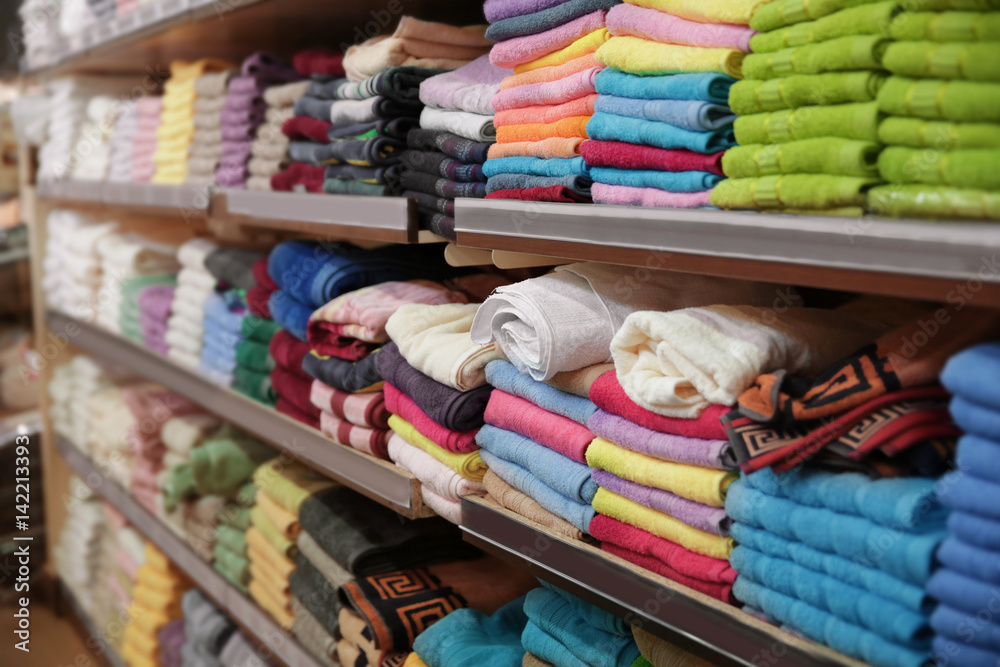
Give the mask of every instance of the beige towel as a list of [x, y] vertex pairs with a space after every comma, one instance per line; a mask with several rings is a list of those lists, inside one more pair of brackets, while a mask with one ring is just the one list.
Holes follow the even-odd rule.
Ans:
[[248, 190], [259, 191], [270, 191], [272, 190], [270, 177], [250, 176], [246, 182]]
[[537, 501], [516, 489], [489, 469], [483, 480], [483, 484], [492, 499], [505, 508], [519, 515], [545, 526], [556, 533], [578, 540], [583, 538], [583, 533], [573, 525], [542, 507]]
[[194, 114], [193, 121], [196, 129], [195, 136], [198, 137], [198, 130], [207, 129], [211, 130], [221, 128], [222, 123], [221, 118], [221, 114], [217, 112], [203, 112]]
[[711, 667], [712, 663], [702, 659], [634, 625], [631, 631], [642, 656], [655, 667]]
[[553, 665], [539, 658], [530, 652], [526, 652], [522, 660], [522, 667], [554, 667]]
[[225, 104], [226, 96], [219, 97], [200, 97], [196, 99], [193, 106], [194, 114], [209, 113], [221, 114]]
[[283, 169], [287, 162], [285, 159], [267, 159], [260, 157], [253, 157], [248, 164], [248, 170], [251, 175], [269, 178]]
[[610, 363], [604, 363], [585, 367], [578, 370], [558, 373], [546, 382], [559, 390], [582, 397], [588, 398], [591, 385], [601, 376], [608, 371], [614, 369], [614, 365]]
[[300, 81], [267, 88], [264, 92], [263, 96], [265, 101], [269, 107], [291, 107], [300, 97], [304, 95], [309, 85], [310, 81]]
[[235, 68], [223, 71], [204, 74], [196, 78], [193, 85], [194, 91], [198, 97], [225, 97], [230, 78], [239, 72]]

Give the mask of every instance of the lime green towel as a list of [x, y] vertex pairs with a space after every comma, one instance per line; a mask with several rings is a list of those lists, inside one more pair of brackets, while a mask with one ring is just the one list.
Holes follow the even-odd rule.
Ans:
[[926, 217], [959, 218], [994, 220], [1000, 218], [1000, 192], [994, 192], [921, 184], [906, 185], [892, 184], [872, 188], [869, 193], [869, 209], [878, 214], [896, 217]]
[[772, 52], [787, 48], [817, 43], [847, 36], [872, 34], [886, 36], [892, 17], [902, 10], [896, 0], [887, 1], [845, 9], [813, 21], [800, 23], [770, 32], [757, 34], [749, 40], [752, 53], [763, 53]]
[[884, 68], [895, 74], [918, 78], [963, 79], [973, 81], [1000, 81], [1000, 59], [996, 43], [972, 43], [966, 42], [940, 43], [928, 41], [894, 42], [885, 49], [883, 60]]
[[271, 384], [270, 374], [266, 372], [258, 372], [242, 366], [238, 365], [234, 371], [233, 390], [263, 404], [272, 406], [276, 404], [278, 397]]
[[810, 105], [829, 105], [873, 101], [887, 78], [886, 74], [879, 72], [836, 72], [813, 75], [797, 75], [764, 81], [758, 80], [737, 81], [730, 89], [729, 103], [733, 112], [740, 115], [746, 115]]
[[951, 151], [944, 151], [931, 148], [914, 148], [898, 146], [890, 146], [884, 150], [878, 159], [879, 172], [884, 180], [895, 183], [924, 183], [955, 186], [971, 189], [1000, 190], [1000, 150], [978, 149], [962, 149]]
[[722, 167], [725, 175], [731, 178], [745, 178], [765, 175], [802, 173], [859, 176], [873, 176], [878, 173], [877, 162], [880, 147], [875, 143], [831, 137], [825, 137], [778, 144], [756, 144], [730, 148], [723, 156]]
[[889, 41], [878, 35], [863, 35], [843, 37], [823, 42], [785, 49], [772, 53], [751, 54], [746, 57], [743, 63], [743, 76], [748, 79], [771, 79], [796, 74], [815, 74], [834, 71], [848, 71], [880, 69], [880, 63]]
[[1000, 129], [995, 124], [981, 123], [956, 123], [940, 121], [933, 121], [904, 117], [886, 117], [879, 126], [878, 135], [881, 143], [888, 145], [899, 145], [919, 148], [923, 147], [941, 150], [948, 150], [956, 148], [985, 148], [1000, 149]]
[[947, 120], [961, 122], [1000, 122], [1000, 84], [963, 81], [919, 80], [894, 76], [888, 79], [878, 94], [878, 104], [883, 113], [898, 116], [913, 116], [921, 118]]
[[876, 142], [879, 117], [878, 105], [874, 101], [869, 103], [806, 107], [738, 117], [734, 125], [736, 140], [740, 145], [782, 143], [803, 139], [822, 137], [836, 137]]
[[712, 205], [728, 209], [764, 209], [768, 210], [790, 208], [816, 210], [854, 206], [866, 206], [866, 189], [878, 183], [878, 179], [843, 176], [794, 174], [788, 175], [765, 176], [756, 178], [728, 179], [721, 181], [711, 192]]
[[776, 30], [782, 27], [821, 18], [840, 10], [864, 4], [869, 4], [872, 0], [777, 0], [761, 7], [755, 12], [749, 24], [751, 28], [760, 32], [764, 32]]
[[661, 43], [630, 36], [614, 36], [598, 48], [595, 55], [599, 62], [616, 70], [642, 76], [656, 76], [675, 73], [689, 73], [716, 72], [737, 78], [741, 78], [741, 65], [746, 54], [736, 49], [714, 48], [707, 48]]
[[1000, 14], [993, 12], [904, 12], [895, 17], [889, 27], [889, 34], [895, 41], [909, 41], [928, 40], [936, 42], [961, 42], [994, 41], [1000, 40]]
[[698, 23], [747, 25], [756, 9], [772, 0], [625, 0], [631, 4], [654, 9]]

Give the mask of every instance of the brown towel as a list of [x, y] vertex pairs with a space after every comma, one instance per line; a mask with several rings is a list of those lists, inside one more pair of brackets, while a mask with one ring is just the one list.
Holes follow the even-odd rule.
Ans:
[[487, 471], [483, 480], [484, 485], [491, 498], [503, 507], [515, 513], [542, 525], [561, 535], [578, 540], [583, 538], [583, 533], [567, 521], [548, 511], [533, 499], [510, 485], [492, 471]]
[[712, 663], [704, 660], [634, 625], [631, 631], [642, 656], [646, 658], [654, 667], [711, 667]]
[[530, 652], [526, 652], [522, 661], [522, 667], [554, 667], [553, 665], [539, 658]]

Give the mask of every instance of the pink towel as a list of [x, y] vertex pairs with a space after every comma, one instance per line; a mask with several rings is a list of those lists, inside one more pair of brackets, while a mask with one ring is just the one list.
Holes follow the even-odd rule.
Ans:
[[392, 432], [388, 444], [389, 457], [400, 467], [410, 472], [425, 485], [432, 488], [436, 493], [449, 500], [456, 501], [462, 496], [471, 495], [485, 495], [486, 490], [482, 483], [463, 478], [450, 468], [417, 447], [413, 446], [398, 434]]
[[731, 48], [750, 53], [749, 40], [757, 32], [745, 26], [718, 24], [707, 24], [691, 21], [660, 11], [629, 4], [622, 4], [616, 6], [609, 11], [606, 18], [607, 27], [612, 35], [629, 35], [664, 43], [686, 45], [707, 48]]
[[551, 123], [570, 117], [593, 115], [598, 96], [597, 93], [578, 98], [565, 103], [553, 106], [547, 105], [533, 106], [507, 110], [497, 112], [494, 117], [494, 126], [499, 127], [511, 125]]
[[591, 190], [594, 203], [601, 204], [624, 205], [669, 208], [694, 208], [711, 206], [710, 197], [711, 191], [707, 191], [691, 193], [677, 193], [651, 188], [611, 185], [599, 183], [593, 183]]
[[546, 55], [564, 48], [579, 39], [594, 31], [605, 27], [606, 11], [599, 10], [573, 20], [560, 26], [543, 32], [507, 40], [494, 45], [489, 53], [490, 61], [497, 67], [512, 68], [518, 65], [529, 63]]
[[479, 446], [475, 443], [475, 437], [478, 432], [478, 428], [460, 432], [452, 430], [440, 425], [423, 412], [411, 398], [387, 382], [384, 387], [386, 406], [390, 412], [399, 416], [412, 424], [417, 431], [444, 449], [455, 453], [466, 453], [478, 450]]
[[358, 426], [380, 429], [388, 429], [387, 419], [390, 414], [386, 407], [383, 392], [374, 392], [359, 394], [355, 394], [342, 391], [325, 384], [319, 380], [314, 380], [311, 387], [310, 399], [313, 405], [322, 410], [332, 413], [339, 418]]
[[383, 429], [373, 429], [355, 425], [338, 417], [330, 412], [324, 410], [320, 411], [320, 430], [328, 437], [338, 444], [350, 447], [377, 458], [388, 460], [387, 443], [390, 431]]
[[136, 572], [139, 566], [127, 549], [120, 547], [115, 553], [115, 563], [126, 575], [130, 579], [134, 580]]
[[595, 67], [570, 74], [564, 78], [552, 81], [527, 84], [499, 91], [494, 97], [492, 103], [496, 112], [539, 105], [554, 105], [561, 104], [596, 93], [595, 78], [602, 67]]
[[459, 526], [462, 519], [461, 502], [449, 499], [437, 493], [429, 485], [421, 485], [421, 494], [424, 504], [430, 508], [441, 517]]
[[129, 523], [127, 518], [115, 507], [106, 502], [105, 501], [103, 508], [110, 524], [114, 527], [116, 532], [125, 528]]
[[484, 415], [485, 422], [499, 428], [515, 432], [581, 463], [586, 463], [585, 453], [588, 446], [595, 437], [586, 427], [572, 420], [557, 414], [549, 412], [524, 399], [507, 393], [499, 389], [494, 389]]

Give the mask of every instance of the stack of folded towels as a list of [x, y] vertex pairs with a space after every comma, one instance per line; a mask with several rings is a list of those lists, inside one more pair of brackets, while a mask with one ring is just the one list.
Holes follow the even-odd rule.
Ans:
[[119, 315], [119, 330], [122, 336], [139, 344], [144, 344], [162, 354], [166, 354], [165, 332], [176, 283], [176, 273], [167, 273], [139, 276], [125, 280], [121, 285], [121, 305]]
[[101, 501], [92, 496], [88, 486], [78, 478], [73, 477], [69, 488], [74, 492], [73, 497], [79, 500], [70, 504], [63, 529], [54, 548], [54, 563], [60, 578], [72, 591], [87, 612], [91, 609], [100, 555], [101, 539], [106, 527]]
[[287, 330], [280, 330], [274, 334], [269, 345], [269, 351], [275, 367], [270, 372], [271, 391], [275, 398], [275, 406], [276, 410], [300, 422], [317, 429], [320, 428], [320, 408], [316, 407], [311, 399], [313, 378], [304, 367], [304, 361], [310, 354], [311, 348], [309, 343], [299, 340]]
[[77, 355], [70, 361], [71, 375], [70, 384], [72, 396], [80, 398], [69, 405], [71, 431], [70, 440], [78, 446], [85, 447], [88, 442], [92, 418], [89, 407], [90, 397], [117, 384], [126, 384], [131, 379], [131, 370], [104, 362], [98, 362], [85, 355]]
[[78, 180], [102, 181], [106, 179], [110, 162], [110, 140], [117, 114], [121, 111], [119, 101], [107, 95], [96, 95], [88, 100], [84, 119], [80, 127], [80, 136], [72, 157], [73, 161], [69, 176], [71, 179]]
[[143, 96], [136, 101], [137, 118], [136, 129], [133, 139], [132, 152], [131, 182], [138, 183], [147, 183], [151, 182], [156, 170], [156, 164], [154, 160], [158, 144], [158, 138], [157, 131], [160, 124], [163, 102], [162, 96]]
[[[132, 600], [132, 591], [136, 574], [144, 560], [145, 544], [132, 530], [127, 528], [127, 520], [109, 504], [105, 503], [103, 507], [105, 527], [101, 541], [101, 550], [97, 572], [97, 584], [91, 595], [93, 602], [91, 619], [102, 628], [108, 628], [110, 624], [128, 616]], [[107, 642], [116, 652], [120, 651], [122, 640], [122, 632], [105, 631], [100, 639]], [[138, 557], [134, 559], [128, 550], [123, 550], [118, 538], [125, 538], [125, 543], [138, 550]], [[131, 537], [136, 537], [137, 543], [130, 543]]]
[[[122, 307], [125, 303], [125, 287], [134, 279], [158, 276], [162, 284], [168, 284], [169, 280], [166, 275], [178, 273], [179, 267], [176, 257], [178, 248], [134, 233], [114, 233], [103, 236], [95, 245], [101, 262], [101, 284], [100, 291], [101, 301], [96, 307], [98, 324], [112, 332], [121, 333], [121, 323]], [[131, 306], [134, 315], [137, 307], [133, 299]]]
[[490, 53], [491, 62], [498, 67], [512, 68], [514, 73], [502, 82], [500, 91], [493, 99], [497, 144], [483, 168], [488, 178], [487, 189], [491, 198], [561, 201], [590, 201], [591, 182], [586, 165], [579, 156], [579, 143], [588, 136], [587, 124], [594, 113], [593, 75], [601, 66], [593, 55], [609, 38], [606, 22], [607, 9], [616, 4], [617, 0], [577, 2], [541, 8], [514, 3], [490, 2], [484, 8], [491, 24], [487, 35], [498, 42]]
[[272, 190], [271, 177], [279, 173], [288, 166], [288, 157], [289, 138], [283, 131], [284, 123], [293, 117], [295, 101], [304, 94], [309, 82], [304, 80], [295, 82], [271, 86], [264, 91], [263, 98], [266, 106], [264, 123], [257, 128], [256, 138], [251, 147], [251, 156], [247, 166], [249, 174], [246, 183], [247, 189], [267, 191]]
[[118, 115], [110, 138], [109, 151], [109, 165], [107, 180], [114, 182], [131, 182], [133, 175], [134, 140], [139, 128], [139, 108], [136, 100], [130, 100], [124, 104]]
[[966, 9], [991, 7], [992, 11], [972, 12], [936, 11], [910, 11], [894, 13], [887, 34], [895, 41], [886, 48], [883, 66], [892, 73], [877, 97], [880, 112], [889, 115], [880, 122], [879, 138], [887, 147], [879, 157], [878, 168], [882, 179], [892, 184], [873, 188], [869, 195], [869, 208], [876, 213], [898, 216], [993, 219], [1000, 215], [1000, 181], [994, 168], [1000, 149], [997, 127], [1000, 117], [996, 102], [1000, 96], [1000, 73], [991, 54], [1000, 26], [1000, 16], [992, 3], [935, 3], [935, 8]]
[[734, 126], [738, 146], [723, 157], [723, 170], [729, 178], [712, 192], [712, 203], [723, 208], [822, 212], [845, 215], [860, 215], [867, 202], [867, 190], [880, 181], [876, 162], [880, 148], [878, 137], [879, 108], [873, 98], [884, 80], [882, 56], [888, 43], [883, 34], [897, 8], [887, 3], [829, 3], [814, 7], [804, 0], [780, 0], [768, 4], [745, 2], [750, 27], [760, 32], [751, 39], [752, 54], [743, 61], [743, 81], [731, 87], [730, 106], [739, 116]]
[[250, 513], [256, 501], [257, 486], [251, 481], [243, 485], [234, 497], [221, 507], [216, 517], [215, 547], [213, 557], [213, 567], [240, 591], [246, 593], [251, 576], [249, 568], [248, 547], [246, 534], [251, 525]]
[[182, 616], [181, 599], [185, 591], [192, 587], [183, 572], [152, 544], [146, 543], [144, 564], [138, 569], [134, 586], [132, 590], [134, 621], [125, 628], [121, 654], [126, 664], [133, 665], [158, 664], [160, 651], [158, 635], [166, 625]]
[[589, 140], [580, 147], [594, 181], [593, 194], [595, 203], [687, 208], [709, 206], [710, 191], [722, 178], [722, 151], [734, 145], [733, 122], [735, 118], [727, 104], [729, 87], [740, 74], [740, 66], [753, 31], [745, 26], [757, 1], [694, 3], [671, 0], [631, 0], [610, 10], [606, 19], [612, 38], [596, 52], [596, 59], [608, 67], [595, 77], [597, 113], [588, 124]]
[[930, 579], [926, 589], [940, 604], [931, 616], [930, 623], [936, 634], [933, 645], [935, 656], [947, 656], [948, 663], [960, 667], [995, 664], [1000, 657], [996, 619], [984, 619], [982, 610], [990, 608], [990, 601], [1000, 580], [996, 568], [1000, 551], [1000, 513], [995, 502], [1000, 484], [1000, 474], [998, 470], [1000, 407], [994, 391], [1000, 348], [995, 342], [967, 349], [948, 360], [940, 380], [954, 395], [949, 409], [955, 422], [966, 434], [958, 441], [957, 470], [941, 479], [937, 492], [942, 504], [952, 512], [947, 521], [948, 535], [935, 556], [942, 566]]
[[230, 81], [222, 115], [223, 158], [216, 174], [216, 181], [221, 187], [245, 189], [248, 176], [248, 165], [258, 128], [265, 122], [268, 105], [263, 96], [267, 88], [295, 81], [301, 78], [291, 65], [267, 53], [257, 52], [243, 61], [239, 74]]
[[282, 328], [271, 319], [268, 307], [268, 300], [277, 287], [267, 274], [267, 255], [259, 257], [250, 267], [249, 275], [244, 275], [241, 285], [253, 285], [244, 289], [249, 312], [243, 323], [243, 339], [236, 347], [236, 363], [232, 386], [234, 390], [266, 405], [273, 406], [277, 400], [271, 384], [271, 373], [275, 367], [275, 362], [270, 352], [270, 344], [274, 337]]
[[416, 198], [421, 227], [451, 240], [455, 240], [454, 223], [454, 201], [456, 197], [484, 198], [486, 178], [482, 168], [488, 148], [495, 140], [491, 100], [498, 90], [501, 82], [511, 71], [491, 65], [488, 56], [482, 56], [464, 67], [429, 78], [420, 84], [420, 101], [426, 105], [420, 115], [420, 129], [411, 130], [407, 137], [407, 150], [403, 153], [402, 196]]
[[104, 463], [109, 469], [107, 476], [125, 489], [130, 487], [131, 470], [135, 457], [135, 453], [130, 444], [130, 431], [135, 428], [135, 419], [122, 397], [123, 387], [110, 386], [90, 395], [84, 401], [90, 414], [86, 438], [86, 451], [93, 461]]
[[91, 322], [97, 315], [97, 297], [102, 283], [100, 257], [97, 251], [97, 243], [104, 237], [117, 231], [119, 225], [114, 222], [96, 222], [73, 210], [67, 209], [54, 209], [49, 215], [46, 224], [48, 233], [45, 252], [43, 286], [46, 291], [47, 306]]
[[195, 238], [181, 245], [177, 252], [177, 259], [182, 268], [178, 274], [174, 300], [171, 307], [171, 314], [167, 324], [166, 340], [168, 347], [168, 358], [191, 368], [197, 368], [200, 362], [202, 342], [205, 333], [204, 320], [204, 304], [214, 293], [217, 282], [205, 266], [205, 258], [219, 247], [206, 238]]
[[193, 104], [193, 124], [194, 128], [187, 160], [187, 173], [185, 177], [185, 183], [194, 185], [215, 186], [215, 171], [223, 155], [222, 122], [222, 112], [226, 97], [226, 86], [235, 71], [226, 70], [219, 72], [210, 72], [197, 77], [194, 82], [194, 90], [196, 97]]
[[170, 64], [170, 77], [164, 86], [163, 104], [160, 124], [156, 131], [157, 147], [153, 160], [156, 166], [156, 171], [152, 179], [154, 184], [179, 185], [185, 182], [188, 165], [189, 151], [194, 135], [194, 106], [197, 96], [195, 89], [195, 80], [205, 73], [222, 72], [232, 69], [232, 65], [221, 60], [204, 59], [193, 62], [175, 61]]
[[207, 599], [203, 593], [196, 588], [192, 588], [183, 595], [181, 602], [183, 617], [183, 631], [184, 641], [180, 651], [184, 665], [214, 665], [221, 664], [219, 658], [226, 643], [232, 634], [238, 632], [236, 625]]

